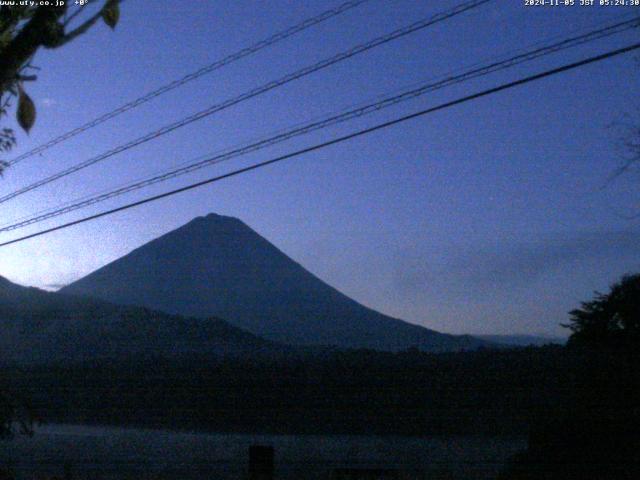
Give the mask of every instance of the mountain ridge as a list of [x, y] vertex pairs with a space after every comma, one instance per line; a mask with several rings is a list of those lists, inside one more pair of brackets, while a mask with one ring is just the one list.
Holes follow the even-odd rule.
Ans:
[[345, 348], [369, 348], [394, 351], [414, 347], [430, 351], [446, 351], [476, 348], [487, 343], [469, 336], [459, 336], [444, 334], [385, 315], [360, 304], [324, 282], [237, 218], [213, 214], [197, 217], [184, 225], [147, 243], [65, 287], [59, 292], [91, 296], [120, 304], [145, 306], [169, 313], [198, 317], [216, 316], [268, 340], [296, 345], [333, 345]]
[[480, 335], [475, 336], [498, 345], [516, 347], [538, 346], [537, 347], [548, 345], [565, 345], [567, 342], [567, 338], [541, 335], [523, 334], [484, 334]]
[[263, 352], [280, 351], [287, 348], [264, 340], [216, 318], [198, 319], [171, 315], [141, 307], [117, 305], [97, 299], [44, 291], [33, 287], [25, 287], [15, 284], [0, 275], [0, 361], [5, 363], [34, 364], [79, 362], [99, 360], [118, 360], [135, 357], [140, 359], [163, 356], [168, 358], [192, 354], [211, 356], [243, 355]]

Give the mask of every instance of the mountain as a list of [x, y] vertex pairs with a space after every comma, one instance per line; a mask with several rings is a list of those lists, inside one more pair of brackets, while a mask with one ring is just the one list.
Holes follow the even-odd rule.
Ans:
[[475, 348], [485, 343], [472, 337], [443, 334], [384, 315], [356, 302], [310, 273], [241, 221], [231, 217], [210, 214], [193, 220], [185, 225], [152, 241], [62, 289], [63, 293], [91, 296], [119, 304], [140, 305], [169, 313], [200, 317], [216, 316], [266, 339], [297, 345], [332, 345], [351, 348], [368, 348], [393, 351], [414, 347], [430, 351], [446, 351]]
[[479, 335], [476, 337], [495, 344], [511, 346], [543, 346], [551, 344], [560, 345], [565, 345], [567, 340], [559, 337], [551, 337], [531, 335]]
[[104, 301], [43, 291], [36, 288], [21, 287], [0, 276], [0, 363], [36, 364], [54, 362], [77, 362], [104, 359], [174, 357], [193, 354], [204, 355], [245, 355], [249, 353], [268, 352], [279, 347], [218, 319], [196, 319], [170, 315], [140, 307], [117, 306]]

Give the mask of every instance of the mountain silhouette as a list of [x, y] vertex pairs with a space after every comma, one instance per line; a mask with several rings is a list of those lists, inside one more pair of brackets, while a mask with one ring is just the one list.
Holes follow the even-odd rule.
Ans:
[[159, 357], [167, 358], [193, 355], [216, 356], [225, 355], [242, 356], [252, 353], [282, 352], [285, 348], [266, 341], [216, 318], [200, 319], [171, 315], [141, 307], [119, 306], [100, 300], [57, 293], [17, 285], [0, 276], [0, 363], [36, 364], [134, 358], [139, 359]]
[[540, 335], [514, 334], [510, 335], [478, 335], [475, 337], [492, 343], [497, 346], [518, 347], [522, 347], [535, 346], [539, 347], [547, 345], [564, 345], [568, 342], [566, 338]]
[[329, 345], [351, 348], [367, 348], [395, 351], [414, 347], [429, 351], [446, 351], [475, 348], [486, 343], [472, 337], [443, 334], [384, 315], [358, 303], [316, 277], [237, 218], [211, 214], [193, 220], [185, 225], [152, 241], [60, 290], [64, 293], [91, 296], [119, 304], [143, 306], [170, 313], [203, 318], [213, 316], [224, 319], [237, 326], [270, 340], [296, 345]]

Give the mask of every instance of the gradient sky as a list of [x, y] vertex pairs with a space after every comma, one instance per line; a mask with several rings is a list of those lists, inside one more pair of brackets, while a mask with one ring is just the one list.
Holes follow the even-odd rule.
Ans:
[[[638, 118], [639, 59], [627, 55], [447, 110], [290, 161], [93, 222], [0, 249], [0, 275], [22, 284], [52, 289], [72, 281], [200, 215], [215, 212], [240, 218], [313, 273], [362, 303], [390, 315], [445, 332], [563, 334], [568, 311], [627, 272], [640, 271], [640, 177], [632, 175], [607, 183], [608, 176], [621, 163], [621, 123]], [[491, 4], [346, 61], [110, 159], [96, 166], [2, 205], [1, 223], [72, 199], [97, 192], [273, 132], [486, 59], [633, 12], [615, 7], [526, 8], [521, 0], [496, 0]], [[208, 1], [128, 0], [122, 7], [121, 21], [114, 33], [102, 24], [63, 50], [39, 52], [35, 63], [42, 69], [37, 82], [27, 87], [38, 108], [38, 120], [29, 137], [21, 133], [14, 156], [157, 87], [332, 6], [341, 1]], [[367, 4], [192, 83], [9, 169], [0, 183], [2, 195], [201, 109], [376, 36], [460, 3], [456, 1], [372, 0]], [[636, 30], [432, 94], [418, 100], [111, 201], [23, 230], [0, 235], [5, 240], [201, 179], [484, 88], [638, 40]]]

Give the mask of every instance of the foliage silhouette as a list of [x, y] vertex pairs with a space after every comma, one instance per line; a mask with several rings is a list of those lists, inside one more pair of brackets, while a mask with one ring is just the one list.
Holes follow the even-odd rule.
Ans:
[[595, 299], [582, 303], [582, 308], [570, 311], [570, 317], [571, 323], [565, 326], [573, 332], [568, 343], [573, 346], [583, 346], [595, 348], [609, 348], [627, 350], [640, 345], [640, 274], [624, 276], [620, 281], [613, 285], [608, 294], [596, 293]]
[[566, 394], [558, 409], [546, 412], [545, 418], [534, 423], [531, 428], [528, 449], [513, 460], [501, 478], [506, 480], [535, 479], [579, 479], [583, 480], [630, 479], [640, 478], [640, 376], [639, 330], [640, 320], [640, 274], [625, 276], [611, 287], [608, 294], [596, 293], [594, 300], [583, 302], [581, 307], [570, 312], [571, 321], [567, 326], [572, 332], [566, 351], [575, 359], [576, 369], [565, 385]]
[[[32, 72], [38, 69], [32, 65], [32, 60], [39, 48], [55, 49], [67, 44], [85, 33], [97, 22], [101, 19], [111, 28], [115, 28], [119, 18], [119, 0], [106, 0], [95, 13], [78, 24], [72, 26], [74, 20], [81, 17], [83, 12], [88, 10], [83, 6], [77, 6], [72, 13], [69, 6], [72, 2], [59, 2], [61, 5], [35, 5], [40, 2], [18, 2], [14, 5], [0, 5], [0, 120], [7, 115], [13, 99], [17, 97], [16, 119], [21, 128], [28, 132], [35, 123], [36, 115], [36, 106], [24, 89], [25, 82], [35, 81], [37, 77]], [[16, 143], [14, 132], [9, 128], [3, 128], [0, 132], [0, 153], [7, 153]], [[0, 174], [7, 165], [5, 161], [0, 161]]]
[[360, 350], [345, 351], [328, 349], [237, 357], [206, 355], [188, 355], [170, 358], [135, 358], [77, 364], [44, 365], [25, 368], [6, 368], [0, 371], [17, 389], [27, 395], [44, 421], [97, 424], [121, 424], [224, 432], [384, 434], [420, 435], [478, 434], [495, 435], [525, 433], [532, 417], [554, 407], [573, 368], [573, 360], [564, 348], [557, 346], [435, 354], [412, 350], [395, 353]]

